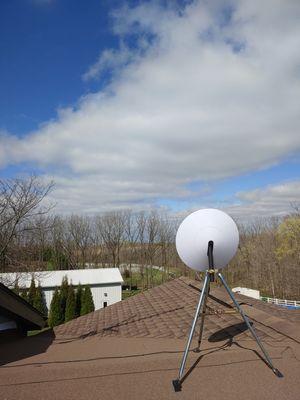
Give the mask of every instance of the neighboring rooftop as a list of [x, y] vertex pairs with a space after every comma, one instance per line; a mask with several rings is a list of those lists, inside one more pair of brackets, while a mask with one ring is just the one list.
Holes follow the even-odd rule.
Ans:
[[245, 327], [239, 315], [235, 314], [230, 301], [223, 289], [217, 288], [211, 290], [202, 346], [203, 351], [199, 354], [190, 351], [182, 393], [173, 392], [172, 379], [176, 378], [199, 294], [199, 283], [185, 278], [179, 278], [113, 305], [64, 324], [51, 331], [15, 343], [13, 347], [7, 346], [2, 353], [3, 365], [0, 369], [0, 386], [7, 399], [30, 399], [34, 398], [51, 399], [131, 399], [206, 399], [223, 400], [235, 398], [245, 400], [285, 399], [296, 400], [300, 390], [299, 374], [300, 346], [300, 312], [296, 310], [290, 311], [242, 296], [236, 296], [253, 322], [257, 332], [284, 378], [278, 379], [262, 360], [257, 345]]
[[122, 283], [123, 281], [122, 277], [118, 268], [98, 268], [94, 269], [82, 269], [70, 270], [48, 271], [25, 272], [5, 273], [0, 273], [0, 282], [2, 282], [6, 285], [14, 285], [16, 281], [20, 287], [29, 288], [33, 276], [36, 284], [40, 284], [43, 287], [53, 287], [60, 286], [64, 276], [67, 276], [69, 281], [74, 285], [82, 284], [83, 285], [103, 284], [118, 283]]
[[[45, 317], [37, 310], [33, 307], [26, 301], [16, 294], [11, 290], [1, 283], [0, 284], [0, 316], [2, 317], [0, 325], [0, 332], [1, 336], [8, 331], [12, 330], [12, 331], [16, 330], [20, 334], [27, 333], [28, 330], [40, 329], [45, 326]], [[13, 322], [12, 327], [14, 329], [6, 329], [6, 325], [10, 327], [8, 322]]]

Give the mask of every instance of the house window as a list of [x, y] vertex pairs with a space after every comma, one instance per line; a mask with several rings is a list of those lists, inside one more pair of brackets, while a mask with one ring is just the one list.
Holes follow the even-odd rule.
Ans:
[[104, 293], [104, 297], [107, 297], [108, 294], [106, 293]]
[[103, 302], [103, 306], [104, 308], [107, 307], [107, 302], [105, 302], [107, 301]]

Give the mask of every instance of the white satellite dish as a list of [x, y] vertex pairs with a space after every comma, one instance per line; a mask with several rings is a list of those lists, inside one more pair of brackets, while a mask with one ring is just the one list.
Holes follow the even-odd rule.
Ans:
[[205, 276], [194, 318], [186, 347], [183, 356], [179, 371], [178, 378], [172, 381], [175, 392], [182, 390], [183, 375], [185, 366], [195, 329], [198, 318], [201, 316], [199, 332], [198, 345], [195, 351], [199, 352], [201, 343], [204, 324], [204, 319], [206, 315], [206, 305], [210, 290], [210, 282], [214, 282], [216, 277], [220, 280], [235, 306], [239, 312], [248, 328], [265, 356], [265, 360], [268, 365], [279, 378], [283, 376], [279, 370], [274, 366], [272, 361], [266, 350], [254, 330], [243, 310], [240, 306], [222, 274], [218, 269], [226, 266], [236, 253], [239, 241], [239, 233], [236, 225], [232, 218], [224, 212], [216, 209], [202, 209], [191, 214], [183, 220], [177, 232], [176, 239], [176, 246], [178, 254], [184, 263], [191, 268], [199, 271], [206, 270]]
[[237, 250], [239, 242], [239, 233], [236, 225], [232, 218], [224, 212], [217, 209], [204, 209], [194, 212], [185, 218], [179, 227], [176, 237], [176, 245], [177, 251], [182, 261], [191, 268], [200, 271], [205, 270], [209, 268], [209, 263], [207, 255], [208, 243], [213, 240], [213, 252], [214, 264], [216, 268], [220, 268], [225, 267], [235, 254]]

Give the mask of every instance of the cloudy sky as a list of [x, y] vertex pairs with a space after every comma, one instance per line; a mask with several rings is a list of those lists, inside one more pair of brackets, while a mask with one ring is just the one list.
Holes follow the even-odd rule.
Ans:
[[93, 213], [121, 208], [144, 209], [159, 207], [177, 212], [205, 207], [223, 208], [238, 216], [280, 215], [291, 211], [291, 204], [300, 203], [300, 0], [117, 1], [113, 0], [11, 0], [0, 2], [0, 178], [6, 178], [35, 173], [43, 179], [55, 181], [55, 189], [51, 195], [57, 203], [57, 212]]

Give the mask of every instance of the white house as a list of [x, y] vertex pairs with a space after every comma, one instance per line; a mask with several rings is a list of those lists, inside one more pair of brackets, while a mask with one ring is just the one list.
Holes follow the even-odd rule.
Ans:
[[0, 273], [0, 282], [12, 289], [17, 281], [19, 288], [29, 288], [30, 286], [32, 277], [34, 278], [36, 285], [40, 285], [44, 294], [48, 310], [49, 310], [54, 291], [56, 287], [61, 285], [62, 280], [64, 276], [67, 276], [69, 282], [76, 288], [78, 284], [90, 286], [95, 307], [95, 310], [102, 308], [122, 300], [122, 286], [123, 280], [120, 272], [118, 268], [101, 268], [97, 269], [86, 269], [70, 270], [48, 271], [40, 271], [28, 273], [17, 272], [15, 273]]

